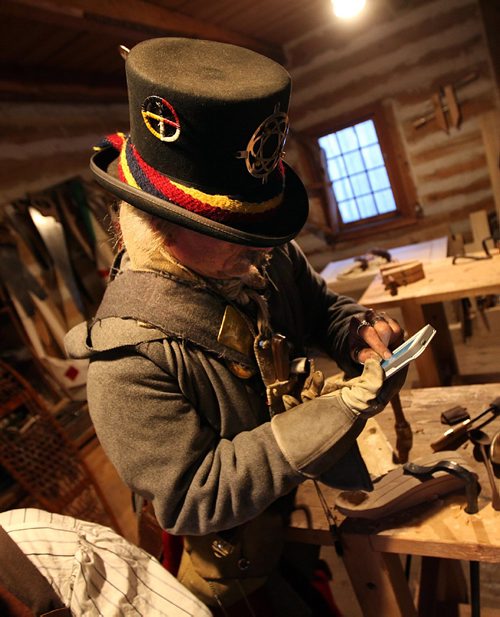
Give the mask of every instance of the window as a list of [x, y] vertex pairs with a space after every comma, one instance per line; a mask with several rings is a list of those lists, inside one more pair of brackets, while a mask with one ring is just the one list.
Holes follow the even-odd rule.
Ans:
[[398, 210], [395, 201], [373, 120], [370, 119], [319, 138], [319, 144], [324, 151], [328, 174], [336, 200], [342, 223], [347, 224]]
[[414, 186], [408, 171], [408, 166], [397, 129], [397, 125], [391, 109], [387, 105], [375, 104], [369, 109], [360, 110], [329, 123], [311, 129], [308, 133], [315, 141], [316, 152], [322, 155], [317, 160], [318, 168], [322, 170], [322, 177], [313, 173], [318, 191], [321, 185], [322, 200], [328, 220], [333, 232], [348, 237], [352, 235], [357, 237], [415, 222], [416, 195]]

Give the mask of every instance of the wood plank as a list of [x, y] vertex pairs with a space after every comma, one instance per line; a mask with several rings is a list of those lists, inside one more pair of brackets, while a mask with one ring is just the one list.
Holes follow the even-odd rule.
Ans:
[[[22, 18], [24, 22], [28, 20], [37, 22], [40, 26], [51, 26], [52, 33], [56, 33], [59, 28], [64, 31], [71, 31], [75, 34], [82, 30], [84, 14], [83, 9], [73, 7], [69, 5], [56, 7], [50, 4], [42, 3], [37, 0], [3, 0], [0, 4], [0, 15]], [[146, 38], [145, 33], [135, 28], [119, 23], [108, 23], [87, 17], [85, 24], [93, 32], [103, 37], [121, 39], [134, 44]]]
[[364, 617], [381, 617], [381, 615], [395, 617], [416, 617], [417, 613], [406, 580], [399, 556], [381, 553], [373, 550], [368, 536], [359, 534], [344, 534], [342, 538], [343, 552], [343, 561], [354, 589]]
[[[118, 20], [151, 28], [157, 31], [168, 32], [190, 37], [216, 40], [243, 46], [262, 52], [271, 57], [278, 58], [282, 57], [281, 51], [256, 39], [209, 23], [143, 0], [128, 0], [124, 2], [119, 0], [68, 0], [45, 0], [44, 5], [45, 9], [66, 11], [68, 8], [80, 10], [84, 16], [89, 15], [97, 15], [114, 21]], [[8, 0], [29, 6], [33, 0]]]
[[[464, 512], [465, 500], [463, 495], [449, 495], [430, 504], [417, 507], [410, 513], [402, 513], [383, 524], [372, 539], [373, 549], [405, 554], [415, 554], [456, 559], [489, 561], [493, 563], [500, 562], [500, 538], [499, 513], [491, 508], [489, 486], [483, 466], [472, 458], [470, 443], [465, 443], [459, 450], [462, 455], [467, 457], [478, 473], [482, 488], [479, 503], [480, 509], [478, 514], [470, 515]], [[441, 412], [458, 404], [464, 406], [472, 417], [486, 409], [491, 401], [500, 395], [500, 383], [479, 385], [427, 388], [403, 392], [401, 398], [404, 410], [414, 432], [414, 445], [411, 455], [412, 460], [429, 453], [431, 440], [442, 434], [447, 427], [440, 422]], [[391, 443], [395, 443], [396, 436], [388, 414], [384, 412], [377, 417], [379, 424]], [[485, 428], [490, 435], [500, 428], [500, 417]]]
[[[431, 387], [440, 385], [442, 383], [437, 363], [433, 355], [434, 340], [432, 341], [430, 349], [425, 353], [418, 357], [414, 362], [418, 372], [419, 378], [419, 385], [422, 387]], [[401, 302], [400, 307], [402, 312], [405, 329], [409, 335], [417, 332], [426, 325], [426, 318], [422, 306], [408, 300]]]
[[458, 617], [458, 604], [468, 601], [467, 584], [460, 563], [454, 560], [442, 559], [423, 556], [421, 564], [421, 573], [418, 606], [418, 617]]
[[133, 543], [137, 543], [137, 527], [136, 518], [132, 510], [132, 502], [130, 489], [125, 485], [118, 475], [116, 470], [100, 446], [96, 438], [82, 453], [86, 464], [105, 496], [116, 517], [123, 536]]
[[[393, 31], [382, 38], [372, 39], [367, 39], [368, 44], [359, 49], [358, 55], [353, 58], [354, 62], [353, 66], [360, 66], [366, 59], [393, 53], [395, 49], [400, 49], [406, 43], [411, 43], [422, 36], [422, 32], [442, 34], [444, 30], [473, 17], [475, 12], [470, 6], [462, 9], [457, 11], [446, 11], [442, 14], [431, 19], [426, 18], [426, 11], [422, 11], [408, 24], [402, 24], [402, 20], [394, 20]], [[287, 50], [291, 67], [302, 67], [309, 64], [313, 65], [315, 57], [323, 53], [325, 49], [342, 47], [349, 43], [355, 35], [362, 34], [365, 27], [361, 19], [357, 22], [351, 23], [348, 28], [340, 26], [335, 20], [327, 24], [318, 31], [314, 31], [307, 36], [300, 37], [297, 41], [292, 41]], [[382, 11], [378, 15], [371, 13], [370, 28], [376, 28], [378, 24], [387, 20], [387, 15]], [[336, 74], [335, 68], [330, 64], [323, 67], [327, 73]], [[435, 0], [420, 0], [419, 5], [430, 4]], [[374, 6], [382, 7], [381, 3]]]
[[[479, 513], [472, 515], [465, 513], [465, 497], [463, 493], [452, 494], [378, 521], [362, 522], [351, 519], [347, 521], [334, 509], [335, 498], [338, 493], [335, 489], [321, 485], [321, 489], [342, 533], [368, 534], [372, 550], [401, 554], [426, 555], [432, 557], [446, 557], [452, 559], [477, 560], [495, 563], [500, 561], [500, 538], [499, 513], [491, 509], [489, 487], [483, 467], [472, 458], [470, 445], [465, 444], [458, 449], [478, 473], [482, 487], [479, 499]], [[464, 405], [472, 418], [488, 407], [489, 403], [500, 394], [500, 383], [488, 384], [402, 390], [401, 400], [405, 415], [413, 428], [414, 444], [410, 456], [410, 460], [429, 454], [431, 441], [443, 433], [446, 428], [440, 421], [440, 416], [443, 411], [459, 404]], [[327, 521], [312, 481], [307, 481], [298, 489], [297, 502], [302, 508], [293, 514], [290, 537], [297, 541], [327, 544], [334, 544]], [[377, 416], [377, 421], [392, 445], [396, 443], [393, 416], [389, 408]], [[488, 426], [488, 433], [500, 429], [500, 417]]]
[[[500, 289], [500, 254], [494, 254], [492, 259], [479, 261], [471, 260], [461, 260], [452, 266], [452, 257], [430, 263], [424, 266], [426, 278], [409, 285], [398, 288], [398, 294], [394, 296], [384, 289], [380, 275], [375, 278], [361, 298], [359, 303], [376, 308], [387, 308], [400, 305], [404, 302], [413, 302], [419, 304], [448, 301], [476, 295], [483, 295], [499, 293]], [[485, 256], [478, 253], [477, 256]]]
[[[299, 124], [302, 130], [315, 124], [314, 117], [326, 109], [333, 110], [328, 117], [338, 117], [343, 111], [348, 112], [363, 104], [368, 105], [376, 96], [380, 96], [380, 84], [382, 79], [386, 88], [386, 95], [396, 98], [401, 95], [431, 67], [435, 70], [445, 54], [449, 62], [467, 47], [471, 56], [483, 41], [479, 32], [466, 41], [459, 39], [455, 45], [428, 53], [413, 70], [413, 74], [409, 74], [408, 65], [403, 55], [393, 54], [395, 64], [384, 66], [382, 71], [377, 71], [367, 75], [356, 70], [359, 65], [354, 64], [350, 73], [346, 67], [346, 59], [341, 60], [340, 65], [336, 70], [322, 67], [321, 76], [309, 78], [307, 73], [300, 79], [294, 79], [303, 83], [295, 84], [297, 94], [292, 109], [293, 127]], [[487, 95], [487, 109], [495, 108], [494, 91]], [[332, 82], [324, 75], [329, 75], [330, 71], [337, 76], [336, 87], [332, 87]], [[416, 140], [423, 134], [421, 128], [420, 131], [412, 130]], [[462, 75], [476, 67], [469, 65], [461, 71]], [[399, 65], [396, 60], [400, 59]]]
[[490, 177], [492, 185], [498, 220], [500, 220], [500, 175], [499, 171], [500, 161], [500, 112], [496, 109], [480, 116], [480, 124], [486, 155]]
[[[322, 270], [320, 274], [326, 281], [329, 288], [335, 291], [352, 297], [359, 298], [378, 273], [377, 269], [370, 268], [349, 276], [342, 276], [345, 272], [354, 266], [354, 257], [341, 260], [329, 262]], [[426, 241], [397, 247], [387, 246], [388, 251], [395, 262], [414, 259], [425, 263], [434, 260], [446, 257], [448, 240], [446, 235]]]
[[428, 184], [421, 194], [422, 201], [426, 203], [426, 211], [431, 212], [438, 212], [444, 209], [442, 207], [444, 200], [448, 200], [447, 207], [448, 210], [454, 210], [454, 204], [462, 203], [466, 199], [474, 198], [475, 195], [488, 192], [491, 188], [491, 183], [489, 178], [486, 174], [480, 178], [472, 181], [467, 181], [467, 173], [464, 171], [453, 177], [453, 186], [447, 189], [434, 189], [432, 181], [436, 179], [429, 176], [427, 180]]
[[472, 243], [466, 244], [465, 247], [466, 253], [483, 250], [482, 245], [483, 240], [491, 236], [487, 213], [485, 209], [469, 214], [470, 228], [471, 226], [473, 240]]
[[462, 160], [457, 160], [462, 153], [458, 146], [453, 153], [451, 150], [446, 157], [440, 161], [439, 167], [436, 167], [432, 172], [419, 174], [417, 176], [418, 185], [428, 182], [440, 180], [445, 180], [454, 177], [462, 177], [464, 174], [483, 169], [485, 169], [485, 156], [483, 152], [478, 152], [475, 157], [467, 156]]
[[439, 381], [432, 383], [428, 382], [419, 384], [422, 387], [426, 386], [451, 385], [454, 376], [458, 374], [458, 364], [454, 350], [454, 346], [447, 320], [443, 304], [441, 303], [430, 303], [422, 306], [423, 315], [425, 323], [430, 323], [436, 330], [436, 334], [430, 345], [430, 349], [428, 353], [416, 360], [420, 362], [418, 366], [420, 375], [421, 370], [430, 371], [429, 353], [431, 354], [435, 366], [439, 377]]
[[0, 91], [3, 95], [15, 100], [33, 100], [56, 101], [61, 100], [69, 101], [73, 100], [80, 102], [97, 100], [101, 102], [120, 102], [128, 100], [125, 87], [114, 85], [93, 86], [83, 81], [78, 82], [78, 75], [74, 75], [74, 79], [69, 83], [62, 83], [56, 80], [43, 80], [38, 77], [35, 82], [19, 81], [15, 79], [0, 79]]
[[[129, 124], [129, 110], [127, 104], [118, 104], [105, 106], [92, 104], [80, 104], [76, 110], [72, 104], [55, 104], [25, 103], [16, 109], [9, 103], [0, 103], [0, 129], [2, 148], [0, 152], [0, 160], [11, 159], [14, 151], [18, 156], [22, 146], [25, 150], [27, 159], [30, 152], [37, 159], [48, 151], [62, 149], [66, 152], [70, 149], [78, 149], [86, 138], [89, 145], [99, 136], [121, 129], [126, 129]], [[71, 127], [71, 140], [68, 139], [68, 126]]]
[[[426, 165], [433, 161], [447, 160], [458, 151], [469, 151], [476, 148], [480, 145], [477, 131], [469, 132], [471, 131], [454, 135], [453, 138], [430, 145], [425, 148], [412, 153], [412, 161], [415, 166], [421, 164]], [[413, 135], [413, 128], [409, 134]], [[421, 103], [425, 103], [424, 99]]]

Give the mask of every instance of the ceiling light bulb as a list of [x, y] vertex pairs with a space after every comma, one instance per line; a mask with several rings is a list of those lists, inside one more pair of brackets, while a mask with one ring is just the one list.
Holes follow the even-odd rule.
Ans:
[[336, 16], [340, 18], [348, 19], [353, 17], [360, 13], [365, 6], [366, 0], [332, 0], [333, 9]]

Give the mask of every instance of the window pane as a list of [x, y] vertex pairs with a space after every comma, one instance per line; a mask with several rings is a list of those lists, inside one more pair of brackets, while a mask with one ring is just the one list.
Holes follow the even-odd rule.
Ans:
[[325, 150], [327, 158], [331, 158], [340, 154], [340, 151], [335, 133], [319, 138], [319, 143], [321, 147]]
[[378, 143], [378, 140], [374, 124], [372, 120], [369, 120], [364, 122], [360, 123], [355, 126], [355, 130], [361, 146], [365, 146], [371, 144]]
[[358, 150], [345, 155], [344, 158], [349, 175], [354, 174], [358, 172], [364, 171], [364, 167], [362, 158]]
[[343, 201], [349, 199], [353, 197], [351, 186], [349, 180], [343, 179], [344, 180], [334, 181], [333, 183], [333, 187], [337, 202]]
[[368, 178], [366, 173], [360, 173], [362, 174], [357, 174], [350, 177], [351, 182], [354, 193], [356, 196], [360, 195], [364, 195], [371, 192], [371, 188], [369, 183]]
[[326, 155], [327, 172], [336, 201], [336, 207], [343, 223], [350, 223], [397, 210], [382, 151], [378, 139], [374, 120], [367, 120], [322, 137], [318, 140]]
[[337, 157], [328, 161], [328, 172], [330, 180], [336, 180], [343, 177], [347, 177], [347, 172], [342, 157]]
[[374, 195], [379, 213], [390, 212], [396, 210], [396, 206], [392, 192], [390, 189], [382, 191], [376, 192]]
[[390, 187], [390, 182], [385, 167], [379, 167], [379, 168], [371, 170], [368, 172], [373, 191], [384, 189]]
[[344, 223], [348, 223], [356, 221], [360, 219], [360, 217], [354, 200], [349, 200], [344, 202], [340, 202], [338, 205], [342, 220]]
[[361, 218], [365, 218], [377, 215], [377, 211], [374, 199], [372, 195], [367, 195], [356, 199], [357, 203], [361, 216]]
[[340, 147], [343, 152], [351, 151], [358, 148], [358, 142], [355, 131], [353, 127], [349, 127], [337, 132], [336, 135], [338, 138]]
[[367, 169], [370, 169], [374, 167], [383, 166], [384, 162], [381, 150], [379, 145], [377, 144], [368, 147], [362, 148], [363, 158]]

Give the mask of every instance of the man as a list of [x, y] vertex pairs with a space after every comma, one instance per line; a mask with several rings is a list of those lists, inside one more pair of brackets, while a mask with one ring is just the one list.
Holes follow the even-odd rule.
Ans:
[[[100, 442], [132, 491], [152, 502], [161, 527], [185, 540], [178, 578], [219, 615], [322, 615], [309, 589], [297, 594], [288, 583], [298, 580], [293, 560], [283, 561], [284, 534], [296, 487], [307, 478], [317, 478], [343, 488], [371, 488], [370, 479], [355, 442], [369, 416], [380, 411], [401, 386], [405, 375], [385, 381], [379, 362], [403, 337], [398, 324], [328, 290], [293, 240], [308, 217], [307, 195], [301, 181], [281, 159], [287, 131], [290, 76], [280, 65], [249, 50], [214, 42], [173, 38], [146, 41], [133, 48], [126, 60], [131, 120], [130, 136], [112, 135], [90, 163], [96, 178], [120, 200], [119, 223], [123, 252], [95, 319], [69, 332], [66, 345], [72, 357], [89, 357], [88, 396], [90, 410]], [[306, 357], [309, 346], [323, 347], [353, 380], [326, 381]]]

